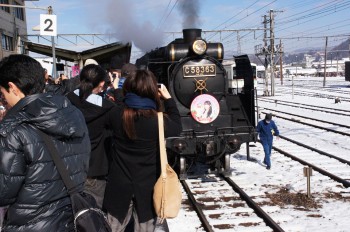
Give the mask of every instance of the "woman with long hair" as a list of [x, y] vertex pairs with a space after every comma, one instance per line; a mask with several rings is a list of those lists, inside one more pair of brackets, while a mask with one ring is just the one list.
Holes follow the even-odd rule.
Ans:
[[108, 75], [104, 69], [98, 65], [94, 64], [87, 64], [82, 70], [80, 74], [80, 87], [67, 95], [68, 99], [83, 113], [89, 132], [89, 136], [91, 144], [91, 152], [88, 175], [85, 185], [84, 191], [94, 196], [99, 207], [102, 207], [102, 205], [106, 183], [106, 178], [108, 171], [109, 164], [107, 154], [108, 147], [106, 141], [107, 138], [110, 133], [108, 130], [109, 124], [107, 114], [114, 106], [114, 104], [98, 95], [103, 89], [106, 79]]
[[113, 129], [115, 136], [115, 141], [112, 154], [112, 159], [108, 179], [104, 201], [104, 207], [108, 213], [108, 218], [111, 224], [113, 232], [118, 231], [124, 231], [126, 226], [132, 217], [134, 218], [134, 231], [154, 231], [157, 219], [153, 205], [153, 187], [160, 174], [160, 164], [158, 136], [158, 125], [157, 114], [160, 110], [161, 99], [163, 99], [165, 112], [164, 121], [164, 127], [166, 137], [179, 135], [182, 130], [180, 116], [174, 100], [171, 97], [168, 91], [164, 86], [158, 90], [156, 79], [152, 72], [144, 70], [138, 70], [127, 78], [123, 85], [124, 101], [125, 105], [113, 109], [110, 115]]

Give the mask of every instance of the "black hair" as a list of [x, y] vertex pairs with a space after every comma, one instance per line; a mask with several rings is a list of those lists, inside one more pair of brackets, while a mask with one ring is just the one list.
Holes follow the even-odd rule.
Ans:
[[8, 91], [9, 91], [9, 82], [13, 82], [21, 91], [25, 96], [44, 92], [45, 84], [45, 72], [43, 68], [39, 62], [32, 58], [26, 55], [18, 54], [14, 54], [9, 56], [2, 59], [0, 63], [0, 85]]
[[[159, 109], [160, 103], [160, 98], [158, 94], [158, 90], [156, 78], [152, 72], [148, 70], [138, 70], [138, 71], [131, 73], [129, 77], [125, 81], [123, 85], [123, 92], [125, 96], [128, 93], [133, 93], [141, 97], [148, 98], [154, 100], [156, 104], [157, 109]], [[146, 117], [157, 116], [157, 110], [135, 109], [124, 107], [122, 119], [123, 121], [123, 127], [129, 139], [136, 139], [135, 123], [135, 119], [141, 116]]]
[[137, 71], [137, 67], [133, 64], [129, 63], [125, 64], [124, 64], [121, 69], [121, 76], [126, 78], [133, 73]]
[[93, 90], [95, 88], [103, 81], [105, 81], [108, 74], [106, 72], [101, 66], [93, 64], [89, 64], [89, 65], [84, 66], [80, 74], [80, 79], [79, 96], [80, 100], [86, 100]]

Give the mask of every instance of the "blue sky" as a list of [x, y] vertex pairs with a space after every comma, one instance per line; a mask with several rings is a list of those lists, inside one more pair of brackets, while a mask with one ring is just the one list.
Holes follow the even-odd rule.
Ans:
[[[269, 15], [271, 9], [275, 11], [275, 38], [281, 38], [286, 52], [293, 52], [299, 48], [310, 47], [325, 47], [325, 36], [331, 36], [328, 41], [328, 46], [334, 46], [349, 38], [350, 32], [350, 1], [340, 0], [245, 0], [238, 1], [232, 0], [145, 0], [141, 1], [133, 0], [41, 0], [32, 2], [27, 1], [25, 5], [43, 7], [52, 6], [57, 17], [59, 34], [75, 34], [94, 33], [111, 34], [111, 36], [104, 36], [102, 41], [95, 38], [94, 42], [95, 46], [104, 44], [105, 42], [126, 41], [132, 40], [134, 44], [134, 56], [152, 48], [165, 45], [182, 34], [166, 32], [181, 32], [183, 28], [196, 27], [208, 31], [217, 30], [260, 29], [255, 31], [225, 32], [220, 33], [210, 32], [201, 35], [206, 39], [213, 42], [223, 42], [226, 54], [254, 53], [254, 46], [263, 44], [263, 15]], [[39, 24], [39, 15], [46, 11], [31, 9], [27, 9], [28, 34], [36, 34], [30, 29]], [[82, 41], [76, 46], [60, 38], [57, 43], [62, 47], [74, 50], [88, 49], [91, 45]], [[34, 42], [36, 37], [31, 37]]]

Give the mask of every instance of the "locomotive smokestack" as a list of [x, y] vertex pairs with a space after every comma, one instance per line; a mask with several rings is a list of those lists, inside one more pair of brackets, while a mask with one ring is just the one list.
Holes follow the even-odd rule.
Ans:
[[190, 29], [183, 29], [183, 34], [184, 42], [190, 44], [196, 40], [196, 39], [201, 38], [201, 35], [202, 29], [188, 28]]

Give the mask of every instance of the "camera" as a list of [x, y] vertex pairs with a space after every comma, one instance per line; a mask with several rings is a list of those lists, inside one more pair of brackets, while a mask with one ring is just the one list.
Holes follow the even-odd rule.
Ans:
[[158, 89], [162, 89], [163, 85], [164, 84], [159, 83], [157, 84], [158, 88]]

